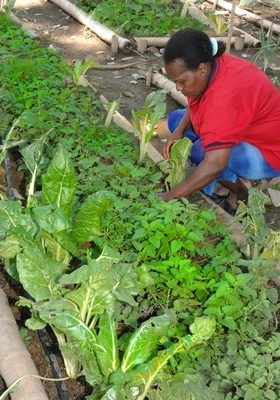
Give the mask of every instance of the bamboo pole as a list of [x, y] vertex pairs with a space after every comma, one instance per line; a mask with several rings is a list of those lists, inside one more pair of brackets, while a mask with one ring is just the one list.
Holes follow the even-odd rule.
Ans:
[[31, 375], [39, 375], [29, 353], [24, 344], [20, 336], [16, 322], [9, 306], [7, 298], [3, 290], [0, 287], [0, 369], [0, 373], [8, 387], [15, 382], [18, 378], [29, 375], [21, 380], [18, 386], [18, 390], [14, 393], [10, 394], [12, 400], [48, 400], [47, 396], [42, 386], [41, 380], [30, 376]]
[[230, 23], [228, 33], [228, 39], [226, 47], [226, 51], [230, 54], [231, 40], [233, 30], [235, 14], [236, 6], [236, 0], [233, 0], [232, 2], [232, 6], [230, 19]]
[[119, 49], [124, 53], [127, 54], [130, 52], [130, 48], [132, 44], [131, 41], [118, 35], [114, 32], [100, 23], [99, 21], [95, 20], [82, 10], [67, 0], [49, 0], [55, 4], [78, 21], [83, 24], [94, 32], [101, 39], [108, 44], [112, 44], [112, 37], [115, 36], [118, 38]]
[[[246, 20], [253, 21], [260, 26], [262, 26], [268, 30], [272, 30], [274, 32], [278, 34], [280, 34], [280, 25], [278, 25], [268, 20], [264, 19], [260, 16], [258, 16], [252, 13], [242, 9], [239, 7], [237, 5], [235, 11], [236, 15], [243, 16]], [[232, 4], [226, 1], [222, 0], [218, 0], [217, 3], [218, 6], [227, 10], [231, 11], [232, 9]], [[209, 2], [213, 4], [214, 4], [216, 0], [206, 0]]]
[[176, 87], [175, 83], [171, 81], [160, 73], [154, 72], [152, 75], [152, 84], [162, 89], [166, 89], [174, 100], [175, 100], [184, 107], [186, 108], [187, 106], [187, 100], [185, 96], [180, 92], [176, 89]]
[[[171, 37], [147, 37], [148, 45], [148, 46], [152, 46], [160, 48], [164, 48], [170, 38]], [[245, 46], [248, 46], [259, 47], [260, 45], [261, 44], [259, 40], [255, 38], [251, 35], [239, 29], [234, 27], [235, 28], [233, 29], [238, 31], [244, 36], [245, 42], [244, 41]], [[223, 41], [226, 45], [228, 41], [228, 37], [218, 36], [214, 38], [218, 41]], [[231, 45], [234, 45], [236, 37], [234, 36], [232, 37], [231, 38]], [[142, 38], [135, 38], [135, 40], [140, 39]]]

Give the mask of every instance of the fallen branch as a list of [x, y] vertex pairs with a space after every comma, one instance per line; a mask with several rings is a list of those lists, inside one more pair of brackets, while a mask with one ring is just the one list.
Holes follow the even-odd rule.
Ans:
[[146, 64], [148, 63], [155, 62], [159, 60], [159, 58], [153, 58], [155, 59], [140, 61], [132, 63], [125, 64], [111, 65], [101, 65], [99, 64], [95, 66], [91, 67], [91, 69], [102, 70], [117, 70], [122, 69], [131, 68]]

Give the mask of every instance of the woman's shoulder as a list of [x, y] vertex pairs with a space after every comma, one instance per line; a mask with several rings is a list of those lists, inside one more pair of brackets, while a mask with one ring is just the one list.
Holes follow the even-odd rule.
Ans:
[[218, 60], [219, 65], [217, 73], [217, 77], [222, 81], [228, 82], [232, 86], [237, 85], [237, 88], [246, 90], [246, 87], [254, 85], [260, 86], [264, 85], [272, 88], [274, 85], [262, 70], [252, 63], [252, 62], [228, 53], [224, 53]]

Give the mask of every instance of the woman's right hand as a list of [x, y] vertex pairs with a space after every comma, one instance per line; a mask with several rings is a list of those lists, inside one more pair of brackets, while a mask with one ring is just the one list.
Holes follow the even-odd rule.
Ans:
[[180, 130], [176, 128], [172, 134], [170, 135], [165, 144], [163, 150], [163, 155], [167, 160], [170, 159], [170, 149], [174, 141], [181, 139], [183, 136], [183, 132]]

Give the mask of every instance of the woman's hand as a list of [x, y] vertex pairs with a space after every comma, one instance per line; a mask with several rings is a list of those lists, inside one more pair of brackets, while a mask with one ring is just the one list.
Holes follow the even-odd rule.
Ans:
[[166, 202], [167, 202], [173, 199], [173, 198], [174, 197], [170, 196], [170, 192], [164, 192], [162, 193], [157, 193], [156, 196], [161, 197], [163, 201], [164, 200]]
[[167, 161], [170, 157], [170, 149], [174, 141], [181, 139], [183, 136], [183, 134], [181, 130], [175, 129], [173, 133], [170, 135], [165, 144], [163, 150], [163, 155]]

